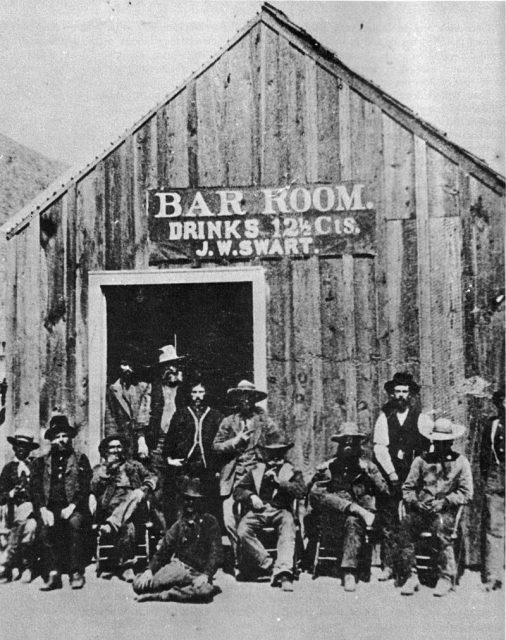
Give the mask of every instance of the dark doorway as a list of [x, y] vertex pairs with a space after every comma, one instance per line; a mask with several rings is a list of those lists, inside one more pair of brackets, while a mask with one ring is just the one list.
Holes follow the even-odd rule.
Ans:
[[119, 362], [125, 353], [134, 351], [142, 370], [142, 376], [148, 379], [152, 370], [150, 366], [158, 361], [158, 349], [164, 345], [177, 343], [178, 355], [187, 355], [184, 371], [186, 381], [190, 381], [199, 372], [207, 387], [213, 405], [222, 410], [226, 410], [226, 390], [244, 378], [253, 380], [253, 335], [252, 286], [250, 282], [156, 285], [138, 286], [104, 286], [107, 309], [107, 379], [110, 384], [117, 375]]

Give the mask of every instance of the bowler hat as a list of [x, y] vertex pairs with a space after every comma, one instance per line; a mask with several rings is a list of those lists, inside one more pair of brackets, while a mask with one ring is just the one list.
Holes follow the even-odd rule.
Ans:
[[64, 432], [68, 434], [71, 438], [75, 437], [76, 431], [74, 427], [70, 426], [68, 419], [65, 415], [57, 414], [52, 417], [50, 421], [49, 426], [45, 433], [44, 438], [48, 440], [53, 440], [55, 436], [59, 433]]
[[453, 423], [449, 418], [437, 418], [434, 423], [428, 422], [419, 426], [419, 432], [426, 438], [432, 441], [454, 440], [463, 436], [466, 430], [464, 425]]
[[28, 446], [31, 450], [39, 448], [39, 444], [34, 441], [34, 436], [20, 431], [11, 436], [7, 436], [7, 440], [10, 444], [15, 445], [24, 445]]
[[339, 442], [343, 438], [347, 437], [366, 438], [365, 434], [361, 433], [358, 426], [355, 422], [343, 422], [341, 427], [337, 434], [331, 436], [331, 441], [335, 442]]
[[272, 432], [274, 433], [269, 433], [264, 436], [259, 443], [259, 447], [269, 450], [287, 450], [293, 447], [294, 443], [287, 440], [286, 436], [282, 433], [278, 432]]
[[384, 386], [385, 391], [389, 394], [393, 394], [394, 392], [395, 386], [408, 386], [410, 393], [416, 394], [420, 391], [420, 386], [414, 381], [413, 377], [410, 373], [406, 372], [398, 372], [394, 374], [393, 378], [385, 383]]
[[202, 490], [201, 482], [200, 478], [189, 478], [188, 476], [184, 476], [182, 481], [181, 490], [182, 495], [193, 498], [206, 498]]
[[253, 383], [247, 380], [241, 380], [236, 387], [228, 389], [227, 394], [232, 402], [237, 402], [237, 400], [241, 395], [246, 394], [251, 395], [254, 399], [254, 403], [261, 401], [267, 397], [266, 393], [257, 389]]
[[129, 444], [127, 440], [124, 435], [120, 434], [110, 434], [102, 439], [98, 447], [98, 451], [103, 457], [107, 451], [107, 447], [111, 441], [116, 440], [120, 441], [125, 451], [128, 449]]

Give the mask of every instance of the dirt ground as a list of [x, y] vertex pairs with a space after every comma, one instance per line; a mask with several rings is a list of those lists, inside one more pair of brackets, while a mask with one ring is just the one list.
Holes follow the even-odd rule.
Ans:
[[231, 576], [218, 572], [217, 581], [223, 591], [212, 604], [196, 605], [173, 603], [136, 603], [130, 586], [116, 579], [108, 580], [95, 578], [94, 566], [87, 568], [87, 583], [82, 591], [71, 591], [65, 577], [63, 590], [46, 593], [38, 591], [43, 581], [39, 578], [29, 585], [15, 583], [0, 585], [0, 638], [8, 640], [130, 640], [142, 639], [221, 640], [324, 640], [328, 639], [349, 640], [440, 640], [504, 640], [504, 590], [486, 594], [479, 590], [479, 573], [466, 571], [457, 591], [442, 599], [433, 597], [431, 589], [424, 587], [412, 597], [402, 597], [392, 583], [378, 583], [375, 569], [370, 583], [360, 583], [355, 593], [345, 593], [337, 578], [323, 576], [314, 581], [306, 574], [301, 575], [293, 593], [285, 593], [270, 587], [268, 583], [236, 583]]

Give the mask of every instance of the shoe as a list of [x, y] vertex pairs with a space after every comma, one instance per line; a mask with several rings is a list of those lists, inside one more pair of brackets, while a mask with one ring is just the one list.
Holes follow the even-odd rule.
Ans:
[[44, 584], [40, 589], [42, 591], [49, 591], [63, 588], [62, 587], [62, 583], [61, 576], [57, 571], [51, 571], [46, 582]]
[[271, 574], [274, 563], [273, 559], [269, 556], [266, 562], [265, 562], [263, 566], [259, 567], [258, 572], [259, 576], [263, 576]]
[[410, 575], [402, 587], [400, 592], [402, 596], [403, 595], [409, 596], [412, 595], [419, 590], [420, 584], [416, 575]]
[[292, 577], [286, 574], [281, 577], [280, 581], [280, 585], [281, 591], [288, 592], [293, 592], [294, 589], [293, 585], [293, 581]]
[[12, 572], [10, 568], [4, 566], [0, 566], [0, 582], [3, 583], [11, 582], [13, 578], [12, 576]]
[[355, 592], [356, 590], [356, 579], [354, 574], [350, 572], [346, 572], [344, 576], [344, 591], [349, 592]]
[[110, 523], [105, 523], [101, 525], [100, 524], [99, 530], [101, 534], [105, 535], [109, 535], [113, 533], [113, 528]]
[[121, 576], [120, 574], [120, 579], [128, 583], [132, 583], [135, 579], [135, 574], [132, 568], [128, 567], [122, 571]]
[[389, 580], [393, 578], [393, 573], [391, 568], [389, 567], [384, 567], [378, 577], [378, 581], [384, 582]]
[[485, 592], [489, 592], [497, 590], [501, 590], [502, 584], [500, 580], [493, 580], [493, 579], [483, 583], [480, 587], [481, 591]]
[[31, 569], [29, 568], [25, 568], [21, 575], [20, 582], [26, 584], [27, 584], [31, 583], [33, 579], [33, 575]]
[[452, 589], [452, 583], [450, 579], [446, 578], [439, 578], [435, 589], [433, 593], [434, 597], [443, 597], [447, 595]]
[[140, 594], [135, 596], [135, 600], [138, 602], [157, 601], [163, 601], [163, 592], [159, 593], [150, 593]]
[[70, 585], [72, 589], [82, 589], [85, 583], [85, 579], [83, 574], [79, 572], [75, 572], [71, 574], [70, 579]]

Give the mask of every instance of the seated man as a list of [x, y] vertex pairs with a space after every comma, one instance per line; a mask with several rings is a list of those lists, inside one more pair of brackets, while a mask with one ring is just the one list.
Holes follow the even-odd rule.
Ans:
[[133, 582], [134, 577], [133, 566], [136, 544], [136, 533], [135, 522], [139, 517], [139, 505], [145, 505], [145, 497], [156, 488], [157, 480], [156, 475], [147, 470], [141, 462], [127, 458], [127, 443], [123, 435], [109, 435], [100, 442], [99, 450], [104, 462], [94, 467], [91, 485], [91, 492], [97, 499], [97, 520], [104, 522], [100, 528], [101, 533], [114, 535], [116, 552], [118, 559], [118, 576], [128, 582]]
[[5, 554], [5, 559], [0, 568], [0, 578], [8, 581], [12, 579], [12, 572], [14, 568], [21, 570], [21, 582], [29, 583], [32, 579], [32, 573], [34, 566], [34, 540], [37, 525], [32, 513], [33, 509], [29, 489], [29, 481], [31, 473], [29, 457], [32, 451], [39, 447], [32, 435], [19, 432], [12, 436], [8, 436], [7, 440], [12, 446], [15, 455], [14, 460], [6, 464], [2, 471], [0, 478], [0, 505], [7, 506], [8, 510], [7, 522], [10, 532]]
[[435, 535], [439, 548], [438, 560], [439, 578], [433, 595], [441, 597], [446, 595], [452, 588], [457, 572], [452, 537], [458, 508], [471, 500], [473, 492], [473, 482], [470, 464], [466, 457], [452, 450], [453, 440], [463, 436], [466, 427], [452, 423], [448, 418], [438, 418], [432, 426], [424, 425], [419, 427], [422, 435], [433, 442], [433, 450], [415, 458], [402, 488], [404, 502], [407, 509], [406, 517], [401, 524], [400, 548], [402, 568], [406, 581], [401, 590], [401, 595], [411, 595], [420, 588], [416, 573], [415, 540], [421, 531], [430, 531]]
[[37, 458], [33, 461], [30, 489], [34, 511], [40, 527], [40, 536], [47, 579], [41, 590], [48, 591], [62, 588], [61, 574], [68, 564], [71, 589], [81, 589], [84, 585], [85, 546], [84, 541], [86, 526], [89, 521], [89, 486], [91, 474], [91, 468], [87, 457], [73, 449], [72, 440], [76, 434], [75, 428], [71, 427], [65, 415], [52, 416], [45, 438], [51, 441], [51, 451], [44, 456]]
[[355, 591], [358, 572], [367, 530], [372, 528], [375, 519], [376, 497], [388, 497], [389, 491], [386, 483], [376, 465], [361, 456], [361, 442], [365, 435], [360, 432], [357, 425], [352, 422], [344, 422], [338, 435], [330, 437], [332, 441], [339, 442], [336, 456], [321, 467], [313, 479], [309, 497], [315, 518], [329, 516], [337, 540], [342, 543], [342, 552], [341, 567], [344, 573], [344, 589], [348, 592]]
[[191, 479], [186, 478], [182, 485], [183, 508], [179, 517], [166, 533], [157, 551], [150, 562], [148, 569], [136, 577], [133, 586], [138, 602], [150, 600], [166, 601], [173, 600], [184, 602], [210, 602], [215, 594], [220, 592], [219, 588], [212, 584], [213, 576], [222, 562], [221, 532], [216, 518], [202, 510], [203, 493], [200, 479]]
[[[293, 500], [302, 498], [305, 493], [305, 486], [301, 472], [295, 470], [285, 459], [286, 452], [294, 445], [287, 442], [281, 434], [274, 432], [265, 436], [259, 447], [264, 462], [260, 462], [239, 481], [234, 491], [234, 499], [242, 503], [248, 510], [239, 523], [237, 533], [243, 554], [253, 563], [254, 568], [266, 573], [273, 569], [272, 586], [279, 586], [285, 591], [293, 591], [293, 563], [296, 533], [292, 507]], [[276, 561], [274, 562], [258, 539], [257, 533], [263, 526], [276, 526], [278, 536]]]

